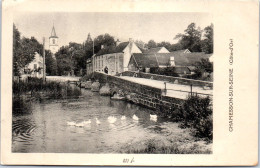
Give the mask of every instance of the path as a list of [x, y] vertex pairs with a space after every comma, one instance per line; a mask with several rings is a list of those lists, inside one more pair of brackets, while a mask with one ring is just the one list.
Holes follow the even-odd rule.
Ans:
[[[191, 87], [188, 85], [175, 84], [167, 82], [166, 85], [166, 87], [167, 91], [166, 96], [178, 98], [182, 99], [186, 99], [188, 96], [191, 90]], [[165, 87], [164, 81], [153, 80], [151, 79], [141, 78], [125, 76], [120, 76], [120, 78], [137, 83], [153, 87], [161, 89], [164, 89]], [[204, 96], [203, 97], [208, 95], [211, 96], [213, 95], [213, 91], [212, 89], [208, 90], [208, 89], [206, 90], [201, 87], [196, 86], [192, 86], [192, 90], [193, 94], [195, 92], [199, 94], [200, 96]]]

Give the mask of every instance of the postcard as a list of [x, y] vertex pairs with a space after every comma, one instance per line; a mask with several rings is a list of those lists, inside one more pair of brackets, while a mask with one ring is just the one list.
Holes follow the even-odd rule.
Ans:
[[189, 0], [185, 1], [171, 0], [150, 1], [146, 0], [96, 0], [63, 1], [53, 0], [46, 1], [18, 0], [3, 0], [2, 5], [1, 96], [1, 165], [58, 165], [157, 166], [253, 166], [258, 164], [258, 70], [259, 30], [259, 2], [255, 0], [242, 1], [238, 0], [219, 1], [215, 0]]

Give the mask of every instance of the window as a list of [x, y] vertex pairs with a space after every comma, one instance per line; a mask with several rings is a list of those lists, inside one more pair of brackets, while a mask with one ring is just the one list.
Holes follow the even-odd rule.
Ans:
[[53, 44], [55, 44], [55, 39], [51, 40], [53, 41]]
[[34, 64], [34, 68], [36, 71], [37, 67], [37, 64]]

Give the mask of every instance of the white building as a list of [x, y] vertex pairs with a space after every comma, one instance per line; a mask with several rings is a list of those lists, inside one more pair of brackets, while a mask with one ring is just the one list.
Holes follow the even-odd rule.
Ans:
[[54, 55], [59, 49], [58, 40], [58, 36], [56, 34], [54, 26], [53, 26], [52, 30], [51, 35], [49, 38], [49, 49], [52, 53]]
[[43, 57], [41, 56], [36, 52], [35, 51], [35, 56], [33, 60], [24, 68], [24, 72], [22, 76], [22, 78], [24, 78], [28, 76], [33, 77], [42, 78], [43, 76]]
[[104, 72], [105, 67], [109, 68], [108, 69], [108, 74], [114, 75], [118, 73], [120, 73], [124, 71], [128, 71], [128, 65], [132, 54], [135, 53], [142, 53], [141, 48], [137, 46], [137, 44], [130, 38], [128, 42], [119, 43], [112, 52], [107, 52], [103, 51], [106, 50], [105, 48], [100, 50], [97, 54], [92, 57], [92, 61], [93, 71]]

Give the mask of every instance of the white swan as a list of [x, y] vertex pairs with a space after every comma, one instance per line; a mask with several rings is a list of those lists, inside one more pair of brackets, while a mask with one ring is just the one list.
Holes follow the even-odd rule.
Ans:
[[116, 118], [113, 116], [109, 116], [108, 118], [108, 122], [112, 124], [116, 122], [117, 118]]
[[100, 124], [101, 123], [96, 117], [96, 124]]
[[91, 120], [90, 119], [87, 121], [83, 121], [83, 123], [84, 125], [91, 124]]
[[78, 123], [74, 126], [79, 127], [83, 127], [84, 126], [84, 122], [79, 122], [81, 123]]
[[83, 127], [87, 125], [91, 124], [91, 120], [87, 120], [89, 121], [78, 122], [80, 123], [71, 122], [67, 122], [72, 126], [81, 127]]
[[138, 121], [139, 119], [134, 113], [133, 117], [133, 121], [134, 120]]
[[157, 115], [151, 115], [150, 113], [150, 120], [155, 121], [157, 121]]
[[122, 115], [121, 120], [125, 120], [126, 118], [127, 117], [123, 116]]
[[67, 122], [67, 125], [71, 126], [75, 126], [77, 124], [74, 122]]

